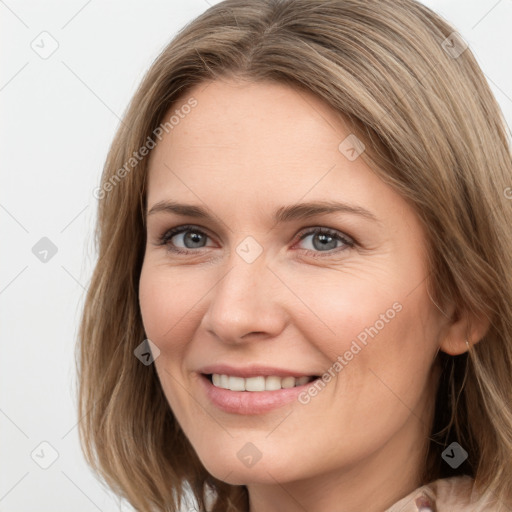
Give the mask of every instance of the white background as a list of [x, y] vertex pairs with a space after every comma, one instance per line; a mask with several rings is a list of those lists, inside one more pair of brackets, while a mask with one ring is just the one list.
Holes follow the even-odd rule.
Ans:
[[[77, 441], [74, 352], [80, 311], [95, 259], [92, 241], [97, 202], [91, 192], [98, 185], [107, 151], [127, 104], [151, 62], [181, 27], [208, 8], [206, 0], [129, 1], [111, 0], [35, 1], [0, 0], [1, 73], [0, 78], [1, 130], [0, 220], [1, 224], [0, 297], [1, 354], [0, 359], [0, 512], [80, 511], [102, 511], [131, 510], [101, 486], [84, 461]], [[512, 127], [512, 30], [512, 0], [430, 0], [423, 2], [454, 24], [475, 54], [508, 121]], [[59, 43], [56, 52], [44, 60], [30, 47], [45, 30]], [[32, 253], [32, 248], [42, 237], [50, 238], [58, 252], [44, 264]], [[38, 445], [46, 440], [60, 455], [47, 470], [39, 467], [30, 456], [35, 448], [40, 461], [49, 460], [50, 449]]]

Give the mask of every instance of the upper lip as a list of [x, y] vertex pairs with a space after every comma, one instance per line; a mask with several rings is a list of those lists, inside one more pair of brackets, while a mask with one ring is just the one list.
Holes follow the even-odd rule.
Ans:
[[316, 376], [316, 373], [305, 373], [301, 371], [296, 371], [292, 370], [261, 365], [253, 365], [242, 367], [236, 367], [224, 364], [207, 365], [199, 369], [198, 372], [206, 375], [213, 374], [217, 374], [247, 378], [259, 376], [268, 376], [289, 377]]

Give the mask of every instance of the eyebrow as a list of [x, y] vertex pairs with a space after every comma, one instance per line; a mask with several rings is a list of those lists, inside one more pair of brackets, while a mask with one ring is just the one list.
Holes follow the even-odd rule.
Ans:
[[[360, 206], [332, 201], [316, 201], [280, 207], [274, 213], [273, 217], [275, 222], [287, 222], [304, 219], [320, 215], [338, 212], [357, 215], [380, 224], [381, 223], [375, 214], [368, 210]], [[167, 200], [158, 202], [147, 212], [146, 217], [159, 212], [172, 213], [190, 217], [210, 219], [211, 215], [203, 207], [195, 205], [185, 204]]]

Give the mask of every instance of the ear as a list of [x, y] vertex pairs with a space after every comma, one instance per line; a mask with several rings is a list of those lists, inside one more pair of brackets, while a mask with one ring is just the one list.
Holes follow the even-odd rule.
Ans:
[[461, 312], [455, 311], [452, 317], [451, 323], [446, 326], [444, 332], [440, 338], [440, 350], [450, 355], [460, 355], [468, 350], [467, 340], [468, 344], [472, 346], [480, 341], [484, 337], [488, 330], [490, 325], [490, 320], [486, 317], [482, 315], [477, 316], [466, 311]]

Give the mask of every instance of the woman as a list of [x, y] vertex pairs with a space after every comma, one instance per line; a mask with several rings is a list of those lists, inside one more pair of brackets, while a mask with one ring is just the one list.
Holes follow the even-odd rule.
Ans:
[[80, 332], [80, 435], [87, 461], [138, 510], [181, 510], [188, 489], [195, 499], [193, 510], [234, 511], [500, 511], [512, 508], [512, 300], [511, 155], [502, 114], [469, 48], [455, 30], [431, 10], [412, 0], [257, 0], [228, 0], [215, 5], [183, 29], [154, 62], [133, 99], [109, 152], [100, 187], [97, 233], [99, 257], [88, 292]]

